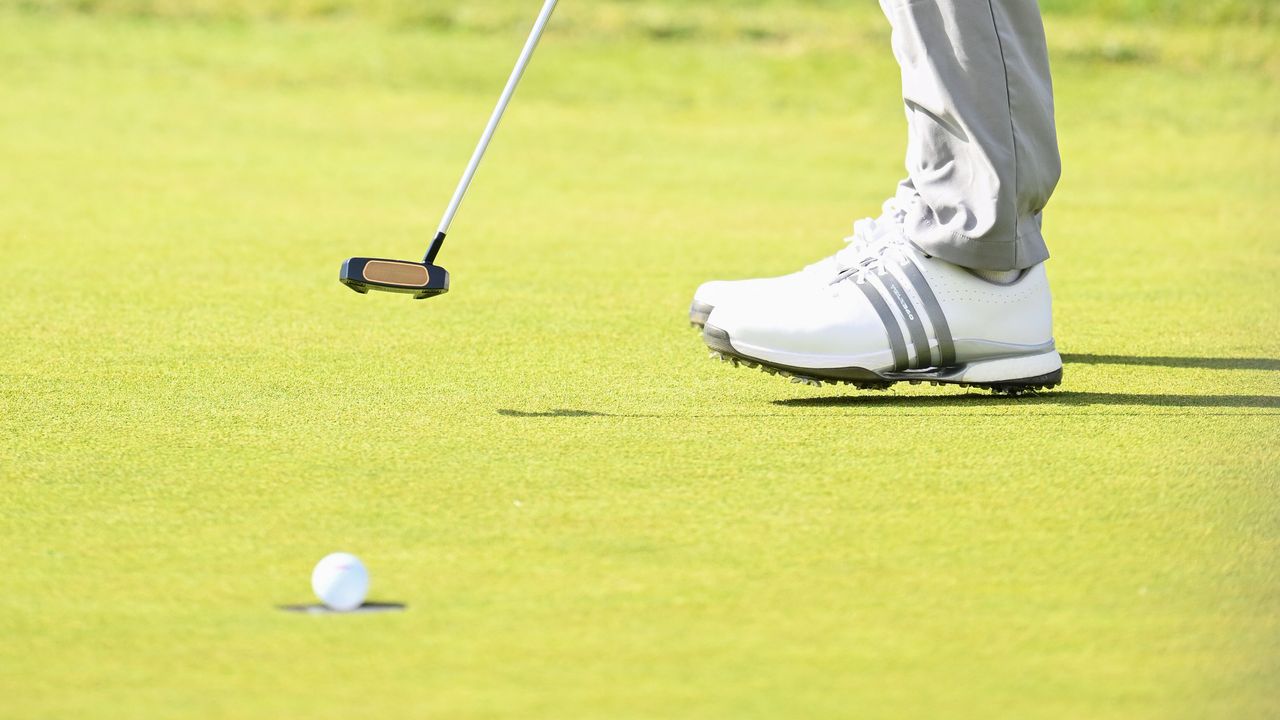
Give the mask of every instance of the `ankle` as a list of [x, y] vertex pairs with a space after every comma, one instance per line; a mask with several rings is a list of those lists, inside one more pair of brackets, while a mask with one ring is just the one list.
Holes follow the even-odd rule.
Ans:
[[1024, 270], [988, 270], [969, 268], [965, 268], [971, 273], [978, 277], [993, 283], [1000, 284], [1009, 284], [1014, 282], [1022, 276]]

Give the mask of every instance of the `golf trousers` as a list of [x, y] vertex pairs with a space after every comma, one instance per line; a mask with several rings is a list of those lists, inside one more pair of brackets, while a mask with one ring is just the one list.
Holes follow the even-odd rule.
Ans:
[[910, 197], [905, 229], [906, 237], [929, 254], [962, 266], [987, 270], [1011, 270], [1032, 267], [1049, 257], [1041, 228], [1041, 213], [1059, 179], [1061, 168], [1055, 129], [1052, 86], [1043, 25], [1037, 0], [879, 0], [892, 26], [892, 47], [902, 73], [902, 89], [908, 125], [907, 177], [898, 197]]

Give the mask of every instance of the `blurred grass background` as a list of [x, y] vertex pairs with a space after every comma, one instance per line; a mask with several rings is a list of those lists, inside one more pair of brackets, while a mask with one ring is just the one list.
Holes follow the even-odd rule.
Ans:
[[[442, 0], [15, 0], [20, 9], [32, 11], [65, 11], [157, 17], [191, 17], [242, 20], [252, 19], [321, 17], [345, 15], [365, 16], [398, 25], [453, 26], [475, 28], [503, 24], [515, 18], [524, 19], [533, 3], [526, 0], [489, 0], [483, 3]], [[1275, 0], [1044, 0], [1040, 3], [1046, 12], [1093, 15], [1111, 20], [1201, 23], [1273, 23], [1280, 15]], [[656, 12], [677, 12], [690, 23], [719, 16], [717, 25], [733, 20], [723, 16], [726, 11], [771, 11], [788, 15], [844, 9], [859, 2], [871, 5], [875, 0], [705, 0], [695, 3], [673, 0], [590, 0], [584, 4], [590, 6], [599, 20], [627, 16], [635, 28], [651, 29], [645, 18]]]

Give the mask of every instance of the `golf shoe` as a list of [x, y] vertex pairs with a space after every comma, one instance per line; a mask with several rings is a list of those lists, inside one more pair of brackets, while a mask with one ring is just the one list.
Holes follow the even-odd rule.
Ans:
[[796, 383], [846, 383], [869, 389], [883, 389], [899, 381], [943, 383], [975, 386], [1012, 394], [1055, 387], [1062, 379], [1062, 361], [1054, 345], [1050, 291], [1043, 263], [1024, 271], [1007, 284], [989, 281], [968, 270], [927, 255], [898, 235], [870, 252], [857, 265], [844, 269], [828, 284], [776, 284], [716, 305], [705, 323], [703, 337], [715, 357], [792, 377]]

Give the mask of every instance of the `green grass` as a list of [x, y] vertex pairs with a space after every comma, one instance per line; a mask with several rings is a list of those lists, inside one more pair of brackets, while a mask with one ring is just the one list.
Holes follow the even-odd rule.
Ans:
[[[21, 10], [41, 12], [71, 11], [79, 13], [144, 17], [215, 18], [241, 21], [269, 18], [302, 18], [360, 16], [402, 26], [424, 24], [439, 28], [490, 24], [499, 19], [506, 24], [528, 15], [537, 3], [526, 0], [486, 0], [482, 3], [461, 3], [454, 0], [8, 0]], [[696, 4], [677, 0], [591, 0], [575, 3], [570, 11], [582, 17], [623, 18], [633, 27], [643, 28], [655, 15], [672, 16], [687, 24], [711, 19], [714, 24], [731, 24], [745, 16], [768, 13], [780, 18], [819, 14], [828, 17], [858, 7], [848, 0], [702, 0]], [[1039, 0], [1046, 12], [1142, 22], [1213, 23], [1271, 23], [1280, 18], [1273, 0]], [[861, 12], [876, 4], [871, 0], [862, 0]]]
[[[389, 26], [350, 18], [276, 23], [199, 22], [38, 12], [0, 13], [0, 247], [10, 288], [0, 301], [0, 535], [8, 566], [0, 607], [0, 717], [445, 717], [449, 718], [756, 717], [1265, 718], [1280, 715], [1280, 335], [1275, 209], [1280, 206], [1280, 72], [1272, 30], [1252, 26], [1110, 25], [1086, 14], [1050, 17], [1066, 176], [1047, 214], [1059, 344], [1069, 360], [1061, 391], [1016, 401], [911, 386], [883, 395], [806, 388], [712, 362], [682, 319], [691, 290], [704, 278], [783, 272], [835, 250], [851, 219], [874, 212], [899, 175], [904, 132], [886, 31], [872, 4], [846, 14], [816, 3], [787, 14], [766, 3], [712, 33], [633, 32], [636, 16], [683, 27], [669, 7], [566, 4], [496, 142], [440, 260], [454, 273], [454, 292], [429, 302], [352, 294], [334, 281], [340, 259], [353, 254], [409, 256], [425, 244], [521, 40], [520, 27]], [[273, 609], [309, 599], [310, 565], [338, 548], [359, 553], [371, 568], [376, 599], [409, 603], [404, 614], [309, 618]]]

